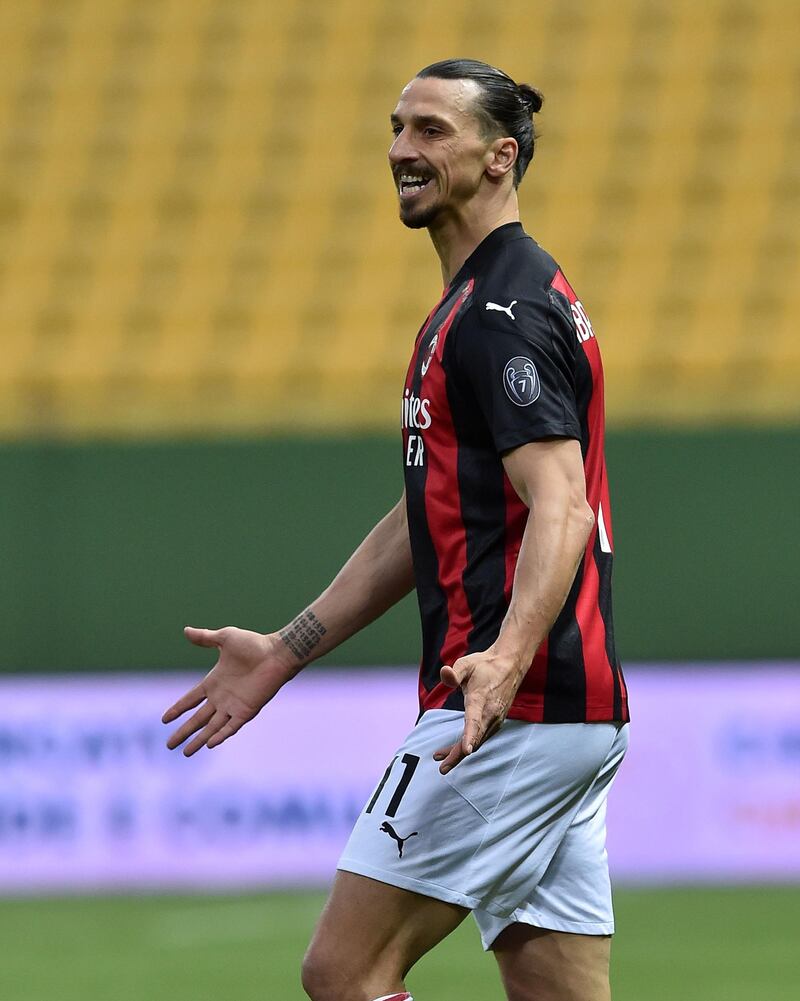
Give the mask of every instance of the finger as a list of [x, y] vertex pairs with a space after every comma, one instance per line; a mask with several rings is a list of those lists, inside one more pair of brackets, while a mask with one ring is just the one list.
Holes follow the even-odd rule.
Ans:
[[487, 724], [484, 718], [486, 706], [484, 699], [468, 694], [465, 699], [465, 724], [461, 743], [464, 755], [470, 754], [481, 744], [487, 728]]
[[456, 766], [465, 756], [463, 749], [462, 741], [458, 740], [449, 750], [446, 756], [440, 765], [439, 770], [442, 775], [446, 774]]
[[474, 670], [474, 664], [467, 657], [456, 660], [452, 666], [444, 665], [441, 669], [440, 674], [441, 682], [450, 687], [463, 687], [465, 682], [469, 680]]
[[475, 736], [476, 732], [481, 735], [483, 731], [479, 725], [477, 731], [473, 725], [468, 732], [466, 718], [465, 721], [465, 729], [461, 739], [449, 749], [440, 766], [440, 773], [445, 774], [454, 768], [465, 758], [474, 752], [482, 742], [481, 738]]
[[183, 753], [186, 757], [190, 757], [203, 747], [211, 737], [217, 733], [227, 723], [230, 718], [229, 714], [222, 710], [217, 710], [199, 734], [184, 748]]
[[184, 742], [186, 739], [206, 725], [212, 717], [216, 710], [214, 706], [207, 702], [176, 731], [170, 736], [167, 742], [168, 749], [174, 749]]
[[195, 645], [206, 647], [219, 647], [221, 644], [220, 634], [221, 630], [212, 630], [187, 626], [184, 629], [185, 636]]
[[162, 717], [162, 722], [166, 724], [172, 721], [190, 709], [196, 708], [206, 698], [202, 682], [192, 688], [169, 708], [165, 712]]
[[229, 737], [235, 734], [244, 724], [246, 720], [232, 717], [221, 729], [208, 740], [207, 745], [209, 749], [217, 746], [222, 743]]
[[449, 755], [453, 748], [457, 746], [459, 742], [455, 744], [449, 745], [448, 747], [440, 749], [434, 752], [433, 759], [439, 761], [443, 760]]
[[452, 688], [456, 688], [460, 686], [460, 681], [452, 667], [446, 665], [441, 668], [440, 677], [442, 683]]

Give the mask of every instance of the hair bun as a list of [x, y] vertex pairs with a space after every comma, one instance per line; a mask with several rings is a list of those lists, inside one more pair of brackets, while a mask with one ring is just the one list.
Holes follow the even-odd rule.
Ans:
[[526, 84], [519, 84], [518, 89], [519, 95], [529, 114], [533, 115], [541, 110], [544, 98], [540, 91]]

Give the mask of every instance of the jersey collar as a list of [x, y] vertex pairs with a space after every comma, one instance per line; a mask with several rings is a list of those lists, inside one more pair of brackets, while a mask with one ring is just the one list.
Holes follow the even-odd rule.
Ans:
[[528, 238], [520, 222], [516, 221], [501, 225], [487, 235], [469, 256], [447, 287], [448, 291], [455, 288], [465, 279], [476, 274], [487, 263], [494, 257], [503, 246], [518, 239]]

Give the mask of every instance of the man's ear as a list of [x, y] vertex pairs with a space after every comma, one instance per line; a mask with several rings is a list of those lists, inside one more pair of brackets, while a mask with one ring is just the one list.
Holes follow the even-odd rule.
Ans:
[[510, 136], [495, 140], [487, 154], [490, 158], [485, 169], [490, 178], [494, 180], [500, 180], [507, 174], [512, 171], [518, 155], [518, 142]]

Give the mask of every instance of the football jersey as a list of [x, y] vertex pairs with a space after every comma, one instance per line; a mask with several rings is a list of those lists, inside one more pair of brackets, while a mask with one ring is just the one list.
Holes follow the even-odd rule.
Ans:
[[628, 721], [627, 694], [614, 643], [611, 595], [613, 537], [604, 452], [603, 374], [599, 348], [586, 312], [555, 261], [515, 222], [494, 229], [467, 259], [418, 333], [404, 386], [402, 405], [402, 439], [409, 531], [422, 627], [422, 652], [419, 684], [420, 712], [433, 708], [463, 709], [463, 694], [440, 683], [440, 669], [467, 654], [484, 650], [496, 640], [509, 605], [517, 559], [529, 513], [505, 474], [501, 456], [518, 446], [551, 437], [579, 440], [585, 471], [587, 498], [596, 520], [566, 602], [540, 648], [530, 651], [530, 666], [509, 711], [509, 717], [534, 722]]

